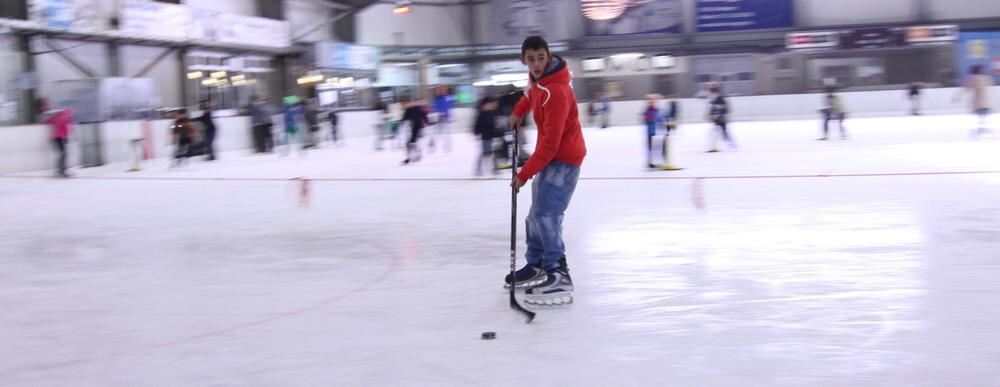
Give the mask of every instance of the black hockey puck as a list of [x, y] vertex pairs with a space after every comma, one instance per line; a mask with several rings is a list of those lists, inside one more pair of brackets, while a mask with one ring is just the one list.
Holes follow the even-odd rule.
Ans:
[[496, 338], [496, 333], [494, 332], [483, 332], [481, 335], [481, 339], [484, 340], [492, 340]]

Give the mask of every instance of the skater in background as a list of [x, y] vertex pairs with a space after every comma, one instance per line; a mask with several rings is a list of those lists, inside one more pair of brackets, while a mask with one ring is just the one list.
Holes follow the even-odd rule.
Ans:
[[304, 108], [301, 100], [296, 96], [288, 96], [283, 98], [283, 102], [285, 106], [283, 110], [284, 126], [284, 146], [282, 147], [281, 156], [286, 156], [291, 153], [291, 148], [298, 145], [300, 155], [304, 154], [306, 149], [303, 137], [303, 132], [305, 128], [304, 121]]
[[213, 117], [212, 118], [214, 105], [211, 100], [203, 100], [200, 105], [200, 108], [202, 112], [198, 120], [201, 125], [203, 131], [202, 142], [207, 161], [212, 161], [216, 160], [216, 156], [214, 146], [217, 130]]
[[923, 86], [923, 82], [913, 82], [909, 85], [908, 92], [908, 98], [910, 102], [911, 106], [911, 115], [916, 116], [920, 116], [921, 100], [921, 94]]
[[516, 129], [520, 127], [526, 114], [533, 113], [538, 132], [535, 151], [518, 174], [513, 178], [512, 186], [517, 193], [533, 177], [531, 209], [526, 220], [527, 264], [512, 276], [508, 274], [505, 281], [508, 286], [520, 287], [527, 286], [525, 302], [536, 304], [563, 304], [572, 302], [573, 283], [570, 277], [562, 234], [562, 222], [576, 187], [586, 150], [575, 96], [570, 83], [571, 77], [566, 62], [560, 57], [551, 55], [546, 41], [537, 35], [523, 41], [521, 60], [529, 69], [529, 89], [525, 98], [520, 99], [510, 117], [510, 125]]
[[380, 152], [383, 148], [383, 142], [387, 134], [391, 132], [391, 121], [388, 108], [388, 104], [384, 101], [381, 100], [376, 103], [375, 109], [380, 115], [380, 122], [375, 124], [375, 150]]
[[319, 112], [316, 100], [314, 99], [309, 99], [302, 103], [306, 125], [308, 126], [308, 133], [303, 133], [305, 136], [304, 143], [306, 148], [317, 148], [320, 140], [319, 135], [320, 128], [319, 121]]
[[395, 147], [399, 149], [402, 142], [404, 137], [401, 133], [401, 127], [403, 122], [404, 104], [400, 101], [405, 100], [409, 101], [409, 97], [403, 96], [390, 103], [388, 107], [388, 110], [391, 123], [391, 138]]
[[732, 148], [736, 148], [736, 144], [728, 132], [728, 116], [730, 112], [730, 107], [722, 91], [721, 85], [717, 84], [713, 84], [708, 88], [709, 96], [708, 94], [709, 105], [708, 120], [714, 125], [715, 131], [712, 133], [710, 153], [719, 152], [717, 144], [720, 136]]
[[668, 102], [667, 112], [665, 116], [663, 122], [668, 136], [673, 133], [672, 132], [676, 131], [678, 125], [680, 112], [679, 109], [679, 104], [677, 100], [672, 100]]
[[588, 104], [588, 124], [592, 127], [598, 126], [598, 121], [599, 113], [600, 109], [599, 104], [601, 97], [600, 93], [596, 93], [593, 98]]
[[445, 153], [451, 151], [451, 138], [450, 133], [451, 113], [454, 103], [454, 99], [448, 87], [442, 86], [436, 89], [436, 95], [433, 102], [433, 107], [437, 117], [434, 127], [436, 132], [432, 134], [429, 143], [429, 150], [433, 152], [436, 144], [440, 143]]
[[74, 114], [73, 109], [51, 109], [48, 100], [44, 98], [38, 98], [36, 101], [36, 108], [40, 113], [38, 117], [38, 122], [46, 124], [50, 126], [50, 135], [52, 143], [58, 154], [56, 164], [56, 176], [65, 178], [72, 177], [67, 171], [67, 164], [66, 147], [71, 131], [70, 126], [72, 122]]
[[830, 122], [835, 120], [838, 124], [840, 132], [840, 136], [843, 141], [847, 139], [846, 129], [843, 123], [846, 117], [846, 111], [842, 100], [840, 96], [836, 94], [836, 86], [827, 86], [825, 95], [823, 99], [823, 106], [820, 110], [824, 120], [823, 127], [823, 136], [818, 140], [823, 141], [827, 141], [829, 137]]
[[339, 140], [339, 130], [338, 126], [339, 120], [338, 114], [335, 109], [328, 110], [328, 120], [330, 124], [331, 128], [331, 140], [334, 145], [337, 145]]
[[406, 108], [403, 114], [403, 121], [407, 122], [410, 128], [410, 135], [406, 145], [407, 158], [403, 161], [404, 165], [419, 161], [422, 157], [418, 142], [423, 128], [429, 124], [427, 109], [423, 101], [408, 102], [408, 98], [404, 97], [403, 102]]
[[988, 133], [989, 117], [992, 111], [992, 103], [990, 95], [991, 89], [994, 84], [992, 77], [984, 72], [983, 66], [977, 64], [970, 67], [970, 74], [966, 81], [964, 86], [954, 100], [958, 102], [964, 92], [971, 95], [970, 103], [972, 111], [978, 118], [977, 128], [972, 132], [971, 137], [977, 139], [983, 134]]
[[188, 113], [186, 109], [181, 108], [174, 112], [175, 121], [171, 127], [171, 143], [175, 145], [174, 160], [171, 166], [175, 167], [187, 164], [191, 151], [192, 146], [197, 133], [188, 118]]
[[270, 110], [266, 102], [261, 99], [258, 95], [255, 94], [250, 97], [250, 103], [247, 109], [251, 117], [256, 153], [266, 153], [270, 152], [273, 145], [272, 133], [273, 125]]
[[646, 128], [646, 149], [647, 163], [649, 168], [654, 168], [656, 167], [653, 162], [653, 140], [657, 132], [657, 128], [663, 120], [663, 118], [657, 106], [659, 96], [655, 95], [647, 95], [647, 105], [645, 109], [642, 113], [643, 121]]
[[609, 128], [610, 124], [611, 105], [608, 96], [602, 95], [600, 99], [601, 128], [604, 129]]
[[474, 129], [474, 134], [480, 137], [481, 151], [477, 159], [474, 171], [476, 176], [481, 176], [483, 167], [486, 163], [494, 175], [499, 173], [494, 155], [494, 140], [497, 135], [497, 114], [498, 104], [497, 99], [492, 96], [485, 96], [478, 104], [478, 109]]
[[[503, 153], [508, 165], [502, 166], [501, 169], [509, 168], [515, 161], [511, 160], [512, 154], [510, 146], [518, 146], [519, 160], [516, 161], [520, 167], [530, 157], [530, 153], [525, 150], [527, 140], [524, 135], [523, 125], [526, 118], [522, 117], [520, 125], [510, 127], [511, 131], [517, 131], [518, 144], [508, 143], [506, 136], [507, 129], [497, 135], [504, 137]], [[515, 107], [524, 95], [523, 91], [511, 85], [502, 94], [498, 100], [499, 121], [507, 123], [514, 113]]]

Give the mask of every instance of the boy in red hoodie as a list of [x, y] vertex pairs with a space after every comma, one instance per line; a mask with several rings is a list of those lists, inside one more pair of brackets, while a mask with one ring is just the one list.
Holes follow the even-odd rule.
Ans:
[[522, 45], [522, 63], [528, 66], [530, 74], [529, 88], [522, 99], [518, 102], [510, 119], [511, 126], [518, 130], [526, 114], [531, 112], [538, 129], [535, 151], [511, 184], [517, 191], [534, 177], [532, 188], [532, 206], [526, 221], [526, 236], [528, 248], [526, 254], [527, 265], [505, 280], [508, 286], [526, 287], [526, 302], [534, 304], [564, 304], [572, 302], [573, 285], [569, 274], [562, 237], [562, 220], [578, 181], [581, 165], [587, 151], [581, 129], [576, 99], [570, 84], [571, 78], [566, 62], [562, 58], [551, 55], [546, 41], [537, 35], [526, 39]]
[[51, 109], [48, 100], [44, 98], [40, 98], [36, 100], [37, 109], [40, 113], [38, 118], [40, 122], [47, 124], [51, 127], [51, 136], [53, 144], [58, 153], [56, 172], [57, 177], [68, 178], [72, 176], [67, 172], [66, 152], [66, 148], [70, 133], [70, 126], [72, 122], [74, 113], [72, 109]]

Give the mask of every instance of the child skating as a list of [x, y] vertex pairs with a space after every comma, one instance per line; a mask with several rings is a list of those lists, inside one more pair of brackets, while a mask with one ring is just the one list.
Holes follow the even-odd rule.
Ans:
[[709, 109], [708, 120], [713, 123], [715, 129], [712, 134], [711, 141], [711, 148], [707, 151], [711, 153], [719, 152], [717, 144], [719, 137], [720, 137], [729, 144], [730, 148], [736, 148], [736, 145], [728, 131], [728, 117], [730, 109], [727, 101], [722, 92], [720, 85], [716, 84], [709, 87]]
[[[992, 87], [994, 84], [992, 77], [984, 72], [983, 66], [977, 64], [970, 67], [970, 74], [961, 92], [968, 92], [971, 96], [970, 103], [972, 112], [978, 117], [978, 121], [976, 129], [971, 133], [971, 138], [976, 139], [989, 132], [989, 117], [992, 112], [992, 103], [990, 95]], [[962, 94], [956, 96], [955, 101], [957, 102]]]
[[818, 140], [826, 142], [829, 138], [830, 125], [831, 121], [837, 121], [840, 132], [840, 136], [843, 141], [847, 139], [846, 129], [844, 125], [844, 121], [846, 117], [846, 111], [841, 97], [836, 94], [836, 87], [832, 86], [828, 86], [823, 100], [824, 104], [820, 111], [823, 116], [824, 121], [823, 126], [823, 136]]
[[495, 156], [494, 140], [497, 136], [497, 112], [498, 104], [496, 99], [492, 96], [486, 96], [478, 104], [479, 107], [474, 128], [474, 134], [480, 137], [481, 151], [476, 161], [474, 172], [476, 176], [482, 176], [484, 164], [490, 169], [491, 173], [495, 175], [499, 173]]
[[520, 128], [525, 115], [531, 112], [538, 129], [535, 151], [511, 184], [517, 191], [533, 178], [531, 208], [526, 220], [527, 264], [515, 273], [512, 279], [510, 274], [505, 278], [506, 286], [527, 287], [525, 301], [533, 305], [572, 303], [573, 284], [569, 273], [562, 234], [562, 220], [575, 190], [586, 151], [585, 142], [582, 133], [576, 99], [570, 84], [571, 77], [566, 62], [561, 58], [550, 54], [547, 42], [542, 37], [532, 36], [523, 41], [521, 61], [528, 67], [530, 76], [529, 89], [517, 104], [509, 122], [515, 130]]
[[647, 105], [642, 114], [646, 130], [646, 152], [648, 168], [656, 168], [656, 166], [653, 162], [653, 140], [657, 133], [657, 129], [663, 118], [657, 106], [658, 96], [652, 95], [647, 96]]

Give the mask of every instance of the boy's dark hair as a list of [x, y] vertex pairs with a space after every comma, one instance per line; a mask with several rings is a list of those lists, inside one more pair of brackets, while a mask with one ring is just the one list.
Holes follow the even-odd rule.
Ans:
[[527, 50], [532, 50], [545, 49], [546, 54], [550, 54], [548, 43], [540, 36], [531, 36], [526, 38], [522, 44], [521, 51], [522, 58]]
[[982, 74], [983, 70], [983, 66], [982, 65], [976, 64], [977, 65], [972, 65], [970, 68], [970, 73], [974, 75], [978, 75]]

